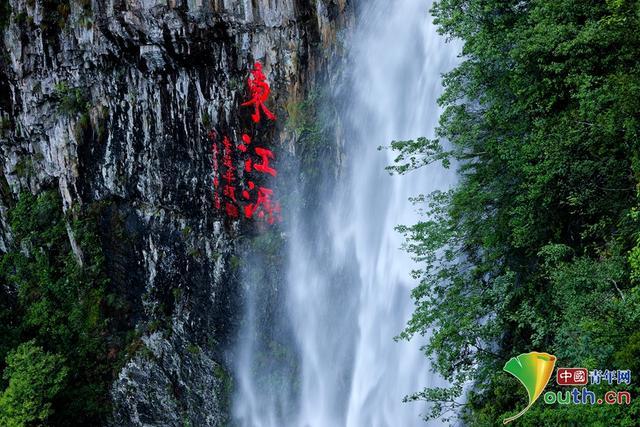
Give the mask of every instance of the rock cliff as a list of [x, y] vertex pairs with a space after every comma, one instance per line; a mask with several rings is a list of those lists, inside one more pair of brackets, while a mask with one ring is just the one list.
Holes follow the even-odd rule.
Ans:
[[[6, 213], [22, 190], [37, 193], [45, 188], [58, 188], [65, 208], [101, 203], [99, 228], [111, 288], [127, 298], [130, 308], [120, 327], [134, 329], [137, 345], [112, 383], [113, 425], [222, 426], [228, 418], [230, 374], [224, 351], [235, 329], [239, 303], [238, 279], [234, 261], [237, 237], [247, 230], [221, 216], [212, 206], [208, 132], [212, 128], [236, 138], [242, 131], [240, 103], [246, 99], [245, 80], [254, 61], [262, 61], [273, 90], [270, 104], [279, 118], [288, 116], [288, 107], [302, 100], [319, 81], [327, 81], [334, 59], [340, 53], [341, 33], [352, 7], [347, 0], [77, 0], [12, 0], [2, 13], [4, 53], [0, 68], [0, 196], [0, 250], [5, 251], [13, 238]], [[296, 158], [296, 133], [280, 120], [264, 133], [290, 158]], [[79, 263], [84, 258], [69, 228], [69, 237]]]

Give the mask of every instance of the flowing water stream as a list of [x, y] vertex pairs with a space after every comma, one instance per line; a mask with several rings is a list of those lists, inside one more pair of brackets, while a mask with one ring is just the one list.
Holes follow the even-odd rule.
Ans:
[[[346, 138], [345, 166], [335, 191], [327, 192], [321, 206], [329, 207], [311, 221], [300, 212], [293, 215], [287, 235], [288, 267], [279, 301], [265, 301], [258, 291], [249, 292], [246, 317], [240, 341], [236, 370], [238, 385], [234, 398], [234, 416], [240, 425], [249, 427], [340, 427], [413, 426], [424, 425], [420, 415], [427, 410], [421, 403], [402, 403], [402, 397], [438, 381], [430, 374], [428, 361], [420, 351], [421, 340], [395, 343], [393, 339], [403, 328], [413, 309], [410, 292], [414, 284], [409, 276], [415, 265], [401, 249], [402, 236], [393, 229], [397, 224], [412, 224], [418, 219], [409, 197], [448, 187], [455, 181], [455, 173], [435, 165], [402, 177], [392, 177], [383, 169], [393, 161], [394, 153], [376, 148], [392, 141], [432, 136], [440, 112], [435, 101], [441, 92], [441, 74], [453, 68], [459, 50], [438, 35], [428, 12], [432, 2], [426, 0], [368, 0], [359, 7], [356, 27], [352, 36], [352, 85], [343, 118]], [[293, 356], [282, 349], [282, 361], [264, 360], [255, 337], [266, 327], [279, 331], [275, 333], [292, 348]], [[259, 306], [270, 303], [282, 305], [268, 320]], [[267, 268], [265, 260], [253, 260], [254, 269]], [[260, 274], [245, 274], [245, 282], [258, 281]], [[270, 344], [270, 354], [279, 351]]]

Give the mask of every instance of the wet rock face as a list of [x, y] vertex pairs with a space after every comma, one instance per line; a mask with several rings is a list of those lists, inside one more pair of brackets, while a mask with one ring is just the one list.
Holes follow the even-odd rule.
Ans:
[[[3, 31], [4, 55], [0, 64], [0, 169], [0, 251], [12, 237], [6, 221], [7, 208], [20, 191], [58, 186], [66, 208], [98, 202], [106, 204], [100, 226], [111, 285], [131, 303], [131, 317], [122, 321], [138, 333], [137, 351], [120, 372], [112, 390], [115, 425], [220, 425], [227, 419], [228, 383], [223, 352], [237, 317], [237, 280], [232, 261], [238, 229], [215, 213], [211, 201], [208, 131], [213, 127], [236, 138], [240, 133], [239, 106], [246, 96], [244, 83], [253, 61], [261, 60], [272, 86], [272, 107], [282, 117], [288, 102], [301, 98], [325, 70], [349, 5], [343, 0], [10, 0], [11, 14]], [[283, 129], [275, 127], [268, 134], [283, 147], [293, 147]]]

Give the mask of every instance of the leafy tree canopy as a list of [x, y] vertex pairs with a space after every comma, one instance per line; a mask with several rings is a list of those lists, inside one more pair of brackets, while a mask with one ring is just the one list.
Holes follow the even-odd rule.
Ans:
[[100, 213], [100, 204], [92, 204], [82, 209], [73, 206], [64, 214], [60, 197], [56, 190], [46, 190], [37, 195], [22, 193], [8, 214], [13, 240], [6, 253], [0, 255], [0, 361], [4, 382], [0, 381], [0, 390], [4, 388], [0, 408], [0, 425], [100, 425], [109, 415], [110, 407], [109, 388], [120, 361], [110, 355], [111, 350], [123, 342], [122, 331], [116, 330], [113, 318], [122, 314], [121, 299], [109, 291], [109, 281], [104, 270], [104, 258], [97, 229]]
[[[458, 168], [460, 180], [455, 190], [417, 197], [415, 203], [428, 205], [429, 216], [417, 224], [398, 227], [407, 237], [406, 247], [422, 267], [413, 274], [420, 283], [413, 291], [417, 309], [400, 337], [408, 339], [415, 334], [432, 334], [424, 350], [434, 361], [433, 367], [452, 383], [452, 388], [425, 390], [407, 398], [433, 401], [433, 417], [457, 412], [471, 425], [494, 425], [524, 406], [526, 400], [517, 381], [500, 371], [510, 357], [537, 349], [557, 355], [562, 366], [582, 366], [593, 369], [632, 369], [638, 376], [638, 330], [640, 326], [640, 256], [638, 214], [640, 103], [640, 1], [616, 0], [597, 2], [578, 0], [440, 0], [432, 8], [442, 34], [465, 41], [461, 64], [444, 77], [445, 91], [439, 102], [445, 107], [435, 140], [396, 141], [391, 144], [399, 153], [391, 172], [405, 173], [438, 160]], [[566, 425], [588, 419], [603, 425], [632, 425], [639, 407], [593, 406], [547, 407], [538, 403], [526, 418], [533, 425]], [[463, 403], [461, 397], [465, 382], [473, 384]]]
[[60, 356], [47, 353], [42, 348], [35, 345], [33, 340], [20, 345], [7, 356], [7, 366], [4, 371], [3, 377], [10, 382], [0, 397], [0, 425], [11, 427], [19, 427], [40, 424], [47, 420], [52, 411], [51, 401], [63, 388], [69, 370], [64, 365], [64, 359]]

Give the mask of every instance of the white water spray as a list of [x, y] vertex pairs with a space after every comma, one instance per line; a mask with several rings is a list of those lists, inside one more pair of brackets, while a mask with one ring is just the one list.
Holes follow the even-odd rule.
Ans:
[[[260, 363], [255, 342], [261, 319], [256, 309], [266, 301], [250, 301], [236, 373], [239, 383], [234, 402], [234, 415], [240, 425], [249, 427], [387, 427], [424, 425], [421, 416], [427, 408], [419, 403], [402, 403], [403, 397], [434, 383], [427, 360], [420, 350], [420, 340], [395, 343], [393, 339], [404, 327], [413, 310], [410, 291], [414, 285], [409, 276], [415, 265], [401, 249], [402, 237], [393, 228], [399, 224], [414, 224], [418, 219], [409, 197], [449, 187], [456, 179], [453, 172], [434, 165], [406, 176], [392, 177], [383, 169], [393, 161], [394, 153], [376, 149], [393, 141], [433, 136], [440, 111], [435, 102], [441, 91], [441, 74], [453, 68], [458, 50], [438, 35], [428, 13], [430, 0], [371, 0], [361, 7], [351, 49], [354, 63], [352, 92], [346, 104], [346, 165], [335, 192], [323, 202], [327, 212], [311, 225], [302, 214], [293, 219], [288, 235], [289, 268], [280, 317], [276, 322], [287, 332], [295, 352], [293, 368], [279, 372], [275, 364]], [[270, 376], [270, 372], [287, 377], [283, 380]]]

